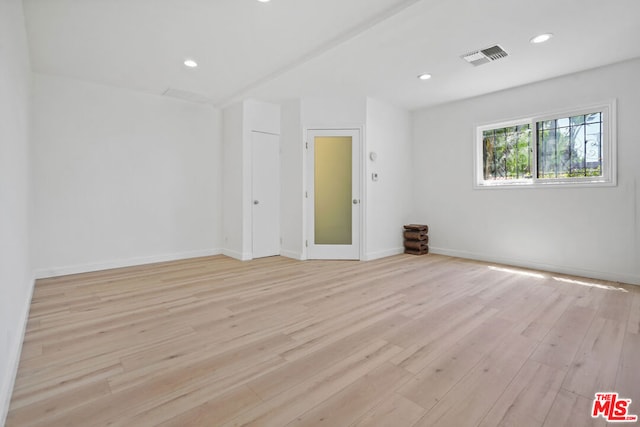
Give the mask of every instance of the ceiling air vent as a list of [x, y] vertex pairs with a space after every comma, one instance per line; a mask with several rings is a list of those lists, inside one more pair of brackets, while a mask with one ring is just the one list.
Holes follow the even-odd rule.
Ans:
[[508, 53], [504, 50], [498, 45], [496, 45], [483, 49], [470, 52], [461, 56], [461, 58], [475, 66], [477, 66], [500, 59], [508, 56]]

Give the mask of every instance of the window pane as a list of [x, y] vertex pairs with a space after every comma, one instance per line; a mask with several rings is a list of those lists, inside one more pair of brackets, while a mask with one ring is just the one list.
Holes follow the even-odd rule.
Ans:
[[586, 115], [586, 122], [589, 123], [601, 122], [602, 120], [602, 113], [600, 112], [596, 113], [593, 113]]
[[[602, 176], [602, 122], [592, 123], [586, 125], [586, 138], [584, 142], [585, 146], [585, 176]], [[599, 118], [601, 121], [601, 114]]]
[[529, 123], [521, 125], [487, 130], [483, 131], [483, 176], [484, 180], [509, 180], [527, 178], [531, 178], [531, 132]]
[[571, 126], [571, 144], [572, 154], [570, 162], [570, 169], [566, 176], [570, 177], [585, 176], [584, 151], [584, 133], [585, 125]]
[[[538, 151], [538, 178], [566, 178], [596, 176], [602, 176], [602, 112], [588, 114], [562, 118], [552, 121], [542, 121], [537, 123], [538, 133], [537, 147]], [[555, 123], [554, 127], [548, 127], [550, 123]]]
[[583, 115], [578, 115], [580, 116], [575, 116], [570, 118], [571, 124], [573, 125], [577, 125], [584, 124], [585, 116]]
[[562, 177], [569, 176], [572, 172], [572, 155], [573, 153], [571, 141], [571, 136], [568, 131], [565, 135], [562, 128], [555, 132], [556, 136], [557, 151], [556, 162], [556, 177]]

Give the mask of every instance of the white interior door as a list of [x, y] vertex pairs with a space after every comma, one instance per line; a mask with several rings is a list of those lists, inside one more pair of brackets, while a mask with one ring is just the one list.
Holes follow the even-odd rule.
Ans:
[[356, 129], [346, 130], [308, 130], [307, 135], [307, 180], [309, 188], [307, 195], [308, 204], [307, 215], [308, 220], [307, 233], [307, 258], [312, 259], [360, 259], [360, 227], [361, 211], [360, 190], [361, 150], [360, 131]]
[[280, 249], [279, 206], [280, 183], [279, 172], [280, 168], [279, 141], [279, 136], [255, 131], [252, 134], [252, 257], [256, 258], [279, 255]]

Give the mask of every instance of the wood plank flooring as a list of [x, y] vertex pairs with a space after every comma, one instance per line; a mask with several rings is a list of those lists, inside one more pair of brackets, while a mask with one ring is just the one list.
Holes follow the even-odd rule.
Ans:
[[40, 280], [36, 285], [18, 374], [6, 426], [394, 426], [606, 426], [603, 418], [591, 419], [591, 406], [595, 392], [616, 391], [633, 401], [629, 412], [640, 415], [640, 287], [544, 273], [435, 255], [422, 256], [400, 255], [370, 262], [324, 261], [298, 261], [277, 257], [244, 262], [218, 256]]

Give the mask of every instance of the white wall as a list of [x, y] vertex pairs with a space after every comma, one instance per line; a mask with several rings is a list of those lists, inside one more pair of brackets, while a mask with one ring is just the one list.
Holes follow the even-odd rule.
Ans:
[[1, 0], [0, 5], [0, 288], [0, 425], [4, 424], [17, 369], [34, 281], [29, 251], [31, 206], [30, 160], [29, 140], [31, 75], [22, 7], [22, 2], [18, 0]]
[[301, 109], [300, 100], [289, 100], [281, 104], [282, 117], [281, 122], [281, 220], [280, 226], [282, 238], [281, 255], [302, 260], [304, 244], [304, 224], [303, 220], [304, 194], [303, 164], [305, 159], [304, 140], [301, 119]]
[[[420, 111], [414, 113], [414, 153], [413, 172], [415, 208], [412, 220], [429, 224], [432, 252], [531, 267], [640, 284], [640, 145], [637, 122], [640, 115], [640, 59]], [[612, 99], [618, 99], [618, 187], [590, 188], [499, 189], [473, 190], [473, 151], [474, 125], [580, 106]]]
[[[365, 259], [375, 259], [403, 252], [402, 225], [408, 223], [412, 206], [412, 158], [411, 117], [408, 112], [375, 99], [367, 98], [366, 141], [366, 172], [365, 176], [366, 200], [366, 227], [367, 233]], [[377, 158], [374, 162], [368, 157], [371, 152], [377, 153]], [[371, 177], [374, 172], [378, 174], [378, 181], [374, 182]]]
[[244, 254], [243, 241], [243, 185], [244, 181], [243, 168], [243, 103], [224, 108], [223, 115], [223, 195], [222, 201], [223, 213], [223, 254], [240, 259], [249, 259], [249, 254]]
[[303, 127], [306, 128], [318, 126], [322, 128], [334, 128], [360, 126], [364, 126], [366, 119], [366, 98], [362, 97], [326, 98], [310, 97], [301, 99], [301, 119]]
[[35, 186], [35, 261], [39, 277], [219, 253], [221, 246], [221, 132], [220, 113], [209, 106], [55, 77], [35, 74], [34, 86], [33, 162]]

